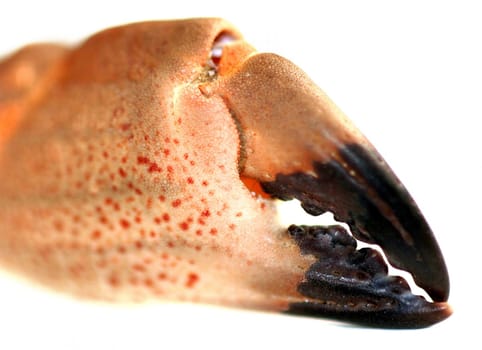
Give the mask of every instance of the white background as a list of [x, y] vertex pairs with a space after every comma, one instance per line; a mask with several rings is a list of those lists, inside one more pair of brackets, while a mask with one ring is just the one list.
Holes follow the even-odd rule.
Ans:
[[290, 59], [307, 72], [351, 118], [377, 147], [413, 195], [433, 228], [444, 253], [451, 274], [452, 292], [450, 301], [456, 311], [449, 320], [428, 329], [413, 331], [389, 331], [352, 327], [321, 320], [190, 305], [161, 304], [125, 307], [100, 305], [81, 302], [32, 287], [7, 275], [0, 275], [0, 349], [165, 349], [186, 347], [197, 348], [345, 348], [361, 347], [398, 349], [450, 347], [481, 348], [481, 340], [477, 335], [480, 312], [480, 271], [481, 218], [480, 121], [482, 114], [482, 11], [475, 1], [290, 1], [169, 1], [89, 2], [17, 1], [2, 2], [0, 14], [0, 56], [28, 42], [50, 40], [74, 43], [103, 28], [132, 21], [205, 16], [225, 17], [236, 25], [258, 50], [275, 52]]

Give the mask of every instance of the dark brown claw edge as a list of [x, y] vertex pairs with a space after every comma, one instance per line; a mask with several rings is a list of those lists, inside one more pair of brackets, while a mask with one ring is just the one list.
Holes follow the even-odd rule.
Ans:
[[291, 303], [288, 313], [319, 316], [361, 324], [366, 326], [390, 328], [418, 328], [425, 327], [438, 322], [450, 316], [450, 309], [446, 303], [429, 303], [423, 297], [412, 294], [409, 286], [403, 278], [387, 275], [388, 268], [379, 252], [370, 248], [356, 249], [357, 242], [340, 226], [319, 227], [297, 226], [292, 225], [288, 230], [291, 235], [300, 247], [302, 254], [310, 254], [320, 259], [310, 267], [305, 276], [305, 281], [299, 285], [298, 290], [301, 294], [309, 298], [307, 302]]
[[[353, 144], [342, 147], [332, 160], [324, 163], [314, 162], [313, 167], [315, 175], [302, 172], [287, 175], [277, 174], [275, 181], [262, 183], [264, 191], [281, 200], [299, 199], [304, 210], [313, 215], [318, 215], [326, 211], [332, 212], [336, 220], [348, 224], [354, 237], [362, 241], [379, 245], [393, 266], [410, 272], [416, 283], [426, 291], [435, 302], [445, 302], [449, 297], [449, 278], [443, 257], [431, 230], [420, 211], [406, 190], [376, 151]], [[373, 274], [369, 283], [351, 279], [348, 283], [343, 273], [348, 271], [342, 269], [339, 278], [326, 277], [330, 273], [329, 264], [320, 269], [326, 256], [322, 254], [319, 262], [311, 267], [306, 276], [307, 282], [300, 285], [299, 291], [304, 295], [321, 301], [312, 300], [307, 303], [293, 304], [290, 311], [330, 316], [367, 324], [400, 327], [423, 327], [446, 318], [450, 313], [448, 306], [444, 303], [430, 303], [413, 295], [405, 287], [405, 281], [398, 279], [394, 281], [387, 279], [386, 272], [382, 274], [385, 278], [379, 279], [381, 270]], [[335, 300], [337, 292], [349, 297], [347, 303], [354, 294], [358, 297], [370, 296], [368, 305], [377, 305], [373, 309], [358, 307], [348, 309], [337, 306], [327, 306], [324, 292], [329, 291], [328, 299]], [[403, 291], [400, 295], [387, 291], [399, 283]], [[333, 258], [329, 258], [331, 266], [337, 265]], [[340, 257], [352, 259], [351, 253]], [[384, 301], [392, 304], [383, 306]], [[359, 266], [357, 272], [361, 271]]]

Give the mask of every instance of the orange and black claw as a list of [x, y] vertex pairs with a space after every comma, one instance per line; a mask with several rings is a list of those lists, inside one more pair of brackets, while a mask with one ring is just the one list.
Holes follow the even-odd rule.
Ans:
[[[74, 292], [83, 297], [136, 300], [151, 296], [249, 307], [334, 318], [366, 325], [390, 328], [409, 328], [429, 326], [449, 316], [449, 280], [444, 260], [433, 233], [410, 195], [366, 138], [333, 103], [298, 67], [278, 55], [257, 53], [230, 25], [215, 18], [182, 21], [138, 23], [103, 31], [73, 50], [49, 45], [31, 46], [0, 64], [0, 264], [26, 274], [50, 286]], [[252, 194], [286, 200], [297, 198], [308, 213], [315, 216], [327, 211], [350, 227], [350, 234], [341, 227], [299, 226], [284, 227], [276, 221], [273, 202]], [[412, 273], [415, 282], [429, 294], [433, 301], [414, 295], [403, 278], [388, 275], [387, 262], [372, 248], [357, 249], [356, 239], [380, 246], [391, 265]]]
[[[368, 325], [386, 327], [423, 327], [441, 321], [451, 314], [447, 301], [449, 293], [449, 280], [447, 270], [441, 251], [431, 230], [417, 206], [405, 188], [371, 144], [333, 103], [301, 70], [285, 59], [273, 54], [250, 54], [234, 71], [220, 72], [219, 92], [225, 100], [240, 131], [240, 175], [252, 182], [257, 181], [263, 192], [253, 186], [251, 190], [283, 200], [298, 199], [306, 212], [315, 216], [327, 211], [334, 213], [335, 220], [348, 224], [354, 239], [340, 228], [302, 227], [289, 228], [293, 238], [300, 245], [302, 254], [312, 254], [319, 260], [309, 268], [298, 287], [301, 297], [291, 304], [290, 312], [330, 317]], [[387, 276], [387, 268], [381, 257], [372, 249], [356, 251], [354, 238], [380, 246], [392, 266], [412, 273], [415, 282], [429, 294], [433, 302], [412, 294], [405, 281], [401, 278]]]

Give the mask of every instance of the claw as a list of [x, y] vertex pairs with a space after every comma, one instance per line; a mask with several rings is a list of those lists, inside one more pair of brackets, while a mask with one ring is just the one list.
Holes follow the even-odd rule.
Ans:
[[[283, 200], [298, 199], [309, 214], [318, 215], [326, 211], [332, 212], [337, 220], [348, 224], [353, 235], [360, 240], [379, 245], [393, 266], [410, 272], [416, 282], [437, 302], [448, 300], [449, 288], [448, 273], [440, 250], [432, 232], [420, 211], [407, 191], [373, 147], [328, 98], [295, 66], [288, 61], [273, 54], [250, 55], [238, 69], [221, 75], [219, 88], [241, 130], [250, 130], [240, 136], [243, 143], [240, 158], [242, 176], [258, 182], [265, 193]], [[346, 316], [348, 311], [311, 300], [307, 303], [295, 303], [291, 309], [297, 312], [332, 314], [358, 321], [366, 320], [367, 312], [380, 322], [396, 314], [400, 316], [393, 326], [413, 325], [414, 319], [424, 319], [414, 323], [419, 326], [435, 322], [448, 316], [450, 312], [446, 303], [431, 303], [411, 294], [404, 284], [386, 276], [386, 271], [374, 273], [370, 282], [344, 284], [324, 277], [327, 270], [320, 270], [321, 262], [308, 271], [305, 281], [299, 287], [301, 293], [311, 298], [324, 300], [325, 294], [335, 290], [346, 297], [356, 293], [355, 304], [365, 303], [372, 304], [360, 296], [371, 290], [369, 299], [378, 305], [387, 302], [391, 307], [376, 306], [373, 311], [355, 305], [356, 312]], [[394, 288], [404, 290], [400, 295], [393, 292]]]
[[[0, 264], [50, 286], [79, 296], [115, 300], [140, 300], [153, 297], [168, 300], [194, 301], [337, 318], [373, 326], [404, 328], [428, 326], [449, 316], [451, 311], [447, 303], [449, 284], [446, 266], [432, 232], [411, 197], [374, 148], [331, 101], [305, 74], [287, 60], [272, 54], [257, 54], [227, 22], [217, 19], [196, 19], [183, 21], [147, 22], [118, 27], [96, 34], [77, 48], [38, 45], [0, 64], [0, 126]], [[330, 210], [338, 221], [348, 223], [352, 236], [340, 226], [323, 227], [291, 226], [286, 230], [276, 219], [274, 202], [253, 195], [252, 191], [266, 198], [299, 199], [304, 210], [314, 216]], [[356, 239], [379, 245], [393, 266], [412, 272], [415, 282], [427, 291], [434, 303], [412, 293], [403, 278], [389, 276], [386, 262], [376, 250], [369, 248], [357, 249]]]

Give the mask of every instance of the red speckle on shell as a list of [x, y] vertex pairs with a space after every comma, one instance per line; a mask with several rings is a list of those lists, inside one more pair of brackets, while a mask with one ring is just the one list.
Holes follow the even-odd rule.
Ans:
[[119, 222], [122, 228], [126, 229], [130, 228], [131, 224], [128, 220], [124, 219], [120, 219], [120, 221]]
[[198, 274], [194, 273], [189, 273], [187, 277], [186, 284], [185, 282], [186, 287], [191, 288], [192, 288], [198, 283], [199, 279], [199, 278]]

